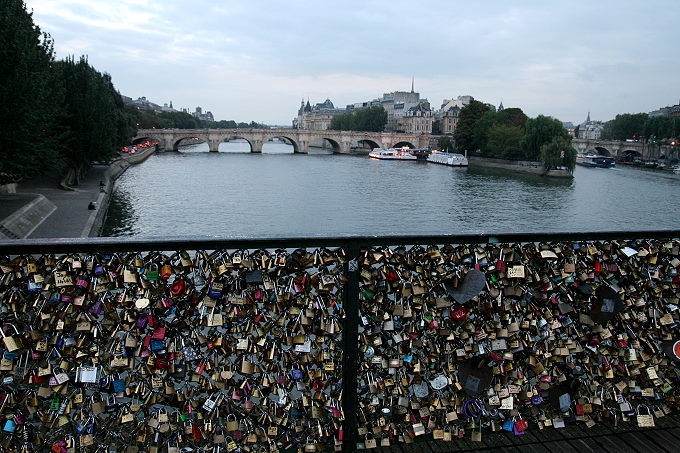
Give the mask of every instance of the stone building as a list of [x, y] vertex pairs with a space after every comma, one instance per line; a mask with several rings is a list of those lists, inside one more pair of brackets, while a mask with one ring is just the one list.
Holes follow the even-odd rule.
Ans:
[[304, 99], [301, 104], [297, 117], [293, 120], [293, 128], [309, 130], [326, 130], [330, 129], [331, 121], [334, 115], [346, 113], [346, 109], [336, 109], [330, 99], [326, 99], [323, 103], [318, 103], [312, 107], [308, 100], [305, 105]]
[[401, 132], [417, 134], [430, 134], [432, 131], [432, 125], [434, 118], [433, 111], [431, 110], [429, 102], [426, 100], [422, 100], [419, 104], [408, 109], [408, 110], [403, 117], [397, 118], [396, 130]]
[[[403, 120], [406, 117], [410, 109], [417, 107], [421, 104], [420, 94], [414, 91], [413, 82], [412, 80], [412, 87], [410, 92], [397, 91], [389, 93], [385, 93], [379, 101], [381, 105], [387, 112], [387, 122], [385, 130], [388, 131], [406, 132], [399, 128], [406, 126]], [[426, 133], [431, 133], [431, 122], [430, 128]], [[422, 101], [427, 102], [424, 98]], [[428, 107], [429, 110], [429, 102]]]
[[473, 98], [472, 96], [466, 95], [464, 96], [459, 96], [455, 99], [449, 100], [445, 99], [442, 104], [441, 108], [438, 113], [438, 118], [440, 122], [440, 134], [453, 134], [457, 126], [462, 108], [469, 104]]
[[601, 135], [604, 128], [604, 124], [600, 121], [591, 121], [590, 116], [590, 112], [588, 112], [587, 119], [578, 126], [578, 138], [584, 139], [597, 140], [601, 138]]

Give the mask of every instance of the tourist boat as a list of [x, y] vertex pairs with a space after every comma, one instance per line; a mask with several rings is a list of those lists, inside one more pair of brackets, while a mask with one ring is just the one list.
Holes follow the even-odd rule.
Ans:
[[614, 158], [605, 156], [590, 154], [584, 154], [578, 153], [576, 159], [576, 164], [587, 167], [606, 168], [610, 168], [615, 167], [615, 162]]
[[468, 159], [464, 155], [457, 153], [450, 153], [441, 151], [433, 150], [427, 157], [427, 161], [435, 163], [449, 166], [460, 167], [468, 167]]
[[376, 159], [389, 160], [417, 160], [417, 156], [411, 153], [409, 148], [405, 147], [401, 148], [375, 148], [369, 152], [369, 157]]

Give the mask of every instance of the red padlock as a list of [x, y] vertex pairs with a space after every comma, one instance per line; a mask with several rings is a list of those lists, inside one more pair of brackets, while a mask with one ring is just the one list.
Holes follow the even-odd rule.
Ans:
[[451, 310], [451, 317], [453, 320], [460, 321], [466, 320], [468, 316], [468, 312], [466, 308], [462, 306]]

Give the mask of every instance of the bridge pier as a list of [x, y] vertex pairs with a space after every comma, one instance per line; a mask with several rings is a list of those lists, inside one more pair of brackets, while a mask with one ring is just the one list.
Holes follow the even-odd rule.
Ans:
[[325, 140], [333, 145], [333, 151], [338, 153], [351, 154], [353, 147], [365, 147], [365, 143], [375, 146], [389, 147], [396, 143], [407, 143], [416, 148], [428, 147], [430, 137], [422, 134], [409, 134], [386, 132], [366, 132], [323, 130], [305, 130], [280, 128], [280, 129], [138, 129], [135, 139], [147, 138], [158, 141], [160, 149], [177, 151], [176, 144], [183, 139], [196, 138], [207, 141], [210, 152], [218, 152], [220, 143], [231, 138], [241, 138], [247, 140], [253, 153], [261, 153], [263, 144], [274, 137], [283, 138], [293, 145], [295, 153], [307, 154], [312, 144]]
[[250, 142], [251, 146], [251, 152], [254, 153], [262, 153], [263, 140], [259, 139], [255, 139]]

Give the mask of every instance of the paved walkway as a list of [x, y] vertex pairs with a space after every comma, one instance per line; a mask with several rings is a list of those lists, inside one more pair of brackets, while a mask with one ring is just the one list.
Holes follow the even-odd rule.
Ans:
[[[104, 213], [108, 200], [115, 178], [130, 165], [141, 162], [154, 152], [151, 147], [135, 155], [123, 156], [109, 165], [93, 165], [79, 185], [68, 190], [59, 186], [63, 175], [56, 171], [24, 182], [18, 185], [16, 194], [0, 195], [0, 233], [3, 233], [4, 220], [35, 203], [43, 197], [47, 199], [56, 208], [41, 219], [25, 219], [33, 224], [26, 237], [31, 239], [48, 238], [76, 238], [96, 236]], [[100, 189], [100, 181], [105, 182], [104, 193]], [[96, 210], [90, 210], [89, 204], [95, 202]], [[17, 238], [8, 232], [4, 231], [6, 237]]]
[[615, 427], [607, 420], [588, 429], [583, 423], [571, 423], [563, 429], [545, 428], [540, 430], [534, 425], [530, 425], [530, 429], [525, 435], [517, 436], [504, 431], [490, 432], [484, 430], [481, 442], [472, 442], [469, 431], [464, 438], [447, 442], [440, 440], [435, 441], [429, 436], [423, 436], [411, 444], [402, 444], [376, 448], [375, 452], [426, 453], [479, 451], [528, 453], [549, 452], [567, 453], [624, 452], [660, 452], [677, 453], [680, 449], [680, 414], [674, 414], [655, 419], [656, 428], [638, 428], [634, 421], [621, 422]]

